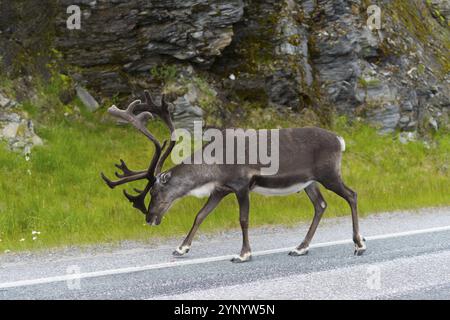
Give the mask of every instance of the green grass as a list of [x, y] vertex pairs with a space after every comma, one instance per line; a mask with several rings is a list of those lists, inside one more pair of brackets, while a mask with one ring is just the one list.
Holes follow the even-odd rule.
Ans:
[[[114, 165], [121, 157], [133, 168], [143, 168], [147, 166], [153, 150], [145, 138], [128, 127], [120, 127], [110, 122], [100, 121], [102, 115], [86, 115], [78, 120], [70, 121], [61, 116], [50, 116], [38, 129], [38, 134], [46, 141], [45, 146], [34, 149], [29, 162], [20, 154], [8, 152], [5, 145], [0, 145], [0, 254], [7, 250], [11, 251], [100, 242], [114, 242], [127, 239], [143, 240], [158, 237], [181, 235], [187, 233], [197, 212], [205, 200], [188, 197], [176, 203], [159, 227], [144, 226], [144, 216], [131, 207], [122, 194], [122, 187], [110, 191], [99, 177], [101, 170], [113, 178]], [[450, 178], [448, 169], [450, 149], [450, 137], [444, 134], [436, 136], [429, 149], [421, 141], [403, 145], [391, 136], [379, 136], [373, 129], [358, 123], [348, 126], [341, 122], [334, 127], [346, 140], [348, 148], [343, 160], [343, 175], [346, 183], [358, 192], [361, 216], [374, 212], [434, 206], [450, 205]], [[274, 224], [292, 225], [297, 222], [311, 220], [313, 208], [303, 193], [287, 197], [267, 197], [252, 195], [251, 210], [251, 226]], [[202, 225], [200, 232], [212, 231], [239, 227], [237, 205], [233, 196], [229, 196]], [[328, 192], [324, 192], [329, 205], [325, 217], [346, 216], [350, 218], [348, 205], [342, 199]], [[153, 122], [150, 127], [159, 137], [167, 133], [159, 123]], [[33, 230], [41, 232], [33, 242], [32, 237]], [[124, 186], [130, 191], [132, 186]]]

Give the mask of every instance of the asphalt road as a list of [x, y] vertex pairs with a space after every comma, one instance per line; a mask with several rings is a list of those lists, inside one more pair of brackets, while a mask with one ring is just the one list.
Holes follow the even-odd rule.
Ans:
[[409, 212], [387, 213], [370, 216], [361, 220], [361, 228], [367, 240], [368, 250], [362, 257], [354, 256], [351, 240], [351, 217], [327, 219], [320, 225], [309, 254], [301, 257], [293, 257], [286, 255], [290, 249], [300, 243], [307, 229], [307, 223], [291, 228], [260, 228], [251, 231], [250, 238], [254, 254], [253, 261], [242, 264], [233, 264], [227, 260], [240, 250], [241, 239], [239, 230], [213, 236], [200, 236], [194, 243], [190, 253], [184, 258], [172, 258], [171, 251], [182, 239], [167, 240], [157, 244], [127, 243], [117, 247], [68, 248], [52, 252], [0, 255], [0, 299], [450, 299], [450, 207]]

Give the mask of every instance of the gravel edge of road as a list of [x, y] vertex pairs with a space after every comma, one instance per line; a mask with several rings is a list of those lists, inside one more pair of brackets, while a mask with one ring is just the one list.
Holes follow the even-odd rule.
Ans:
[[[47, 258], [53, 260], [59, 257], [63, 257], [68, 258], [81, 256], [86, 254], [93, 255], [111, 254], [117, 251], [130, 251], [140, 249], [144, 247], [148, 250], [157, 250], [165, 248], [172, 249], [180, 243], [184, 236], [178, 236], [151, 238], [147, 240], [128, 240], [111, 243], [104, 243], [70, 246], [66, 246], [7, 253], [0, 253], [0, 264], [18, 262], [16, 261], [24, 262], [38, 258]], [[432, 211], [435, 213], [445, 212], [450, 210], [450, 206], [443, 206], [441, 207], [432, 207], [408, 210], [401, 210], [389, 212], [382, 212], [367, 214], [360, 218], [361, 223], [367, 219], [389, 218], [390, 215], [397, 215], [401, 214], [414, 215], [420, 215]], [[287, 230], [300, 229], [299, 234], [308, 228], [310, 223], [309, 221], [302, 221], [291, 226], [281, 225], [268, 225], [251, 228], [251, 236], [266, 234], [279, 233]], [[240, 237], [241, 233], [241, 229], [228, 229], [223, 231], [199, 232], [196, 236], [198, 242], [203, 242], [207, 241], [212, 243], [230, 238]], [[345, 216], [324, 218], [321, 222], [319, 228], [345, 222], [351, 222], [351, 215]]]

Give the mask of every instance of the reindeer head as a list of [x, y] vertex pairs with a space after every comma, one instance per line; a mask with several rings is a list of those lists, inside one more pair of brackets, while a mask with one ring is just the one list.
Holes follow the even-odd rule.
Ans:
[[[124, 191], [124, 195], [133, 205], [137, 209], [146, 215], [146, 220], [148, 224], [155, 225], [159, 225], [163, 215], [169, 208], [175, 197], [174, 192], [166, 192], [170, 189], [169, 182], [171, 179], [171, 172], [161, 173], [162, 166], [175, 145], [175, 140], [171, 139], [167, 146], [167, 140], [162, 144], [147, 130], [147, 123], [155, 114], [166, 124], [170, 131], [171, 135], [174, 131], [174, 126], [171, 119], [168, 105], [163, 94], [163, 96], [159, 105], [154, 102], [148, 91], [145, 91], [145, 102], [138, 100], [131, 103], [126, 110], [120, 110], [115, 106], [109, 107], [108, 112], [112, 115], [128, 122], [146, 136], [155, 145], [155, 152], [147, 170], [141, 171], [134, 171], [129, 169], [123, 160], [120, 160], [120, 164], [116, 164], [116, 167], [123, 172], [115, 174], [120, 179], [116, 181], [111, 181], [102, 172], [101, 176], [110, 188], [130, 182], [146, 179], [148, 183], [143, 191], [135, 189], [138, 195], [132, 195]], [[148, 207], [146, 207], [145, 200], [149, 192], [151, 196], [151, 201]], [[136, 115], [135, 112], [137, 108], [144, 111]]]
[[149, 205], [148, 212], [146, 218], [146, 222], [150, 225], [159, 225], [161, 222], [163, 216], [168, 210], [176, 198], [175, 188], [173, 181], [171, 181], [171, 172], [169, 171], [160, 174], [157, 176], [153, 186], [150, 191], [151, 200]]

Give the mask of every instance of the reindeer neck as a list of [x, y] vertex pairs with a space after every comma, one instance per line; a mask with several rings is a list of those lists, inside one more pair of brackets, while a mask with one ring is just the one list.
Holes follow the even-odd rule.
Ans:
[[214, 168], [210, 166], [202, 165], [194, 165], [180, 164], [171, 169], [172, 175], [180, 185], [176, 186], [181, 189], [180, 190], [179, 196], [184, 196], [188, 194], [192, 191], [200, 188], [208, 184], [215, 185], [219, 183], [217, 174], [214, 174]]

